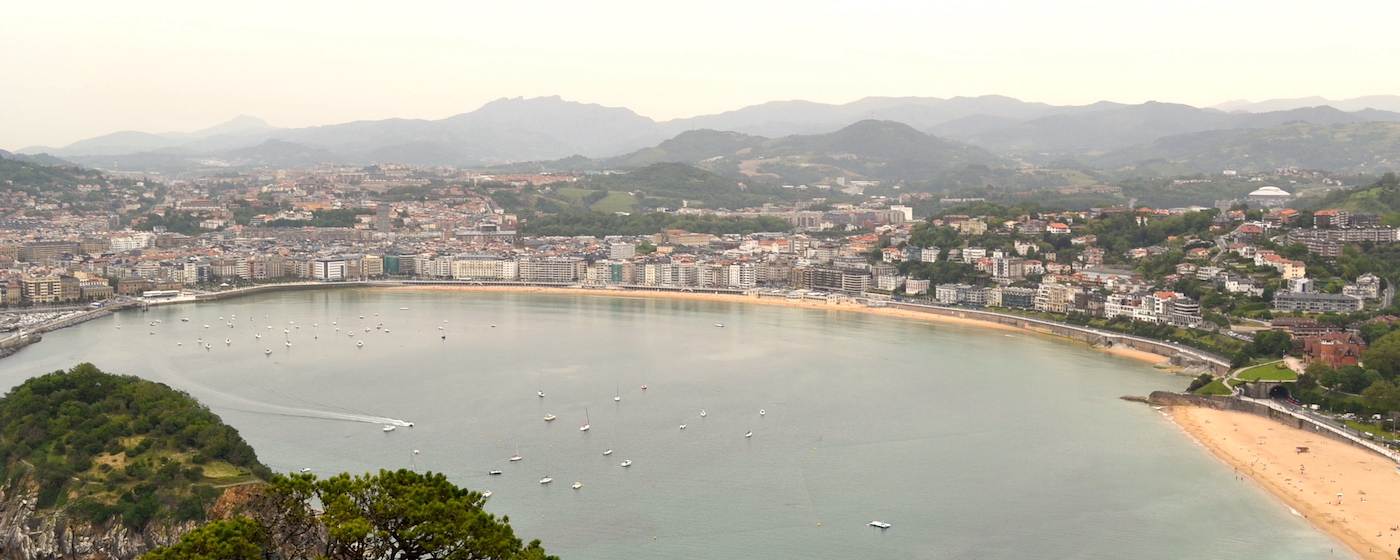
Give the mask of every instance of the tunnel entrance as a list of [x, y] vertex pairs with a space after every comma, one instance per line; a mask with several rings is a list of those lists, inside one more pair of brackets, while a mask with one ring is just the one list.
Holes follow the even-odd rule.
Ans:
[[1280, 385], [1275, 385], [1269, 389], [1268, 394], [1269, 398], [1274, 399], [1290, 399], [1291, 395], [1287, 388], [1283, 385], [1279, 384]]

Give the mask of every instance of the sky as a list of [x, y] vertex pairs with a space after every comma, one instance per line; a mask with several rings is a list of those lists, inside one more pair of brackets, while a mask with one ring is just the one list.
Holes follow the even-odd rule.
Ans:
[[77, 140], [122, 130], [160, 132], [200, 130], [246, 113], [285, 128], [397, 117], [436, 119], [467, 112], [497, 98], [559, 95], [568, 100], [624, 107], [658, 120], [720, 112], [769, 101], [796, 99], [840, 104], [869, 96], [949, 97], [994, 94], [1054, 104], [1162, 101], [1208, 106], [1235, 99], [1258, 101], [1319, 95], [1332, 99], [1400, 93], [1400, 46], [1387, 24], [1400, 18], [1400, 1], [1164, 1], [1010, 0], [915, 1], [851, 0], [662, 2], [622, 0], [559, 1], [312, 1], [132, 2], [6, 2], [0, 10], [0, 148], [12, 150], [38, 145], [60, 147]]

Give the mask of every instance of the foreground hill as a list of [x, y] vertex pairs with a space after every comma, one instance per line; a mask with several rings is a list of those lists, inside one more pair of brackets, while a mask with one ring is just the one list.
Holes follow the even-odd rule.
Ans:
[[21, 557], [14, 551], [28, 551], [31, 557], [82, 555], [76, 548], [105, 546], [125, 550], [128, 557], [162, 544], [201, 521], [226, 487], [265, 480], [272, 474], [238, 433], [187, 394], [147, 380], [104, 373], [89, 363], [31, 379], [0, 398], [0, 472], [4, 480], [4, 500], [0, 504], [0, 548], [6, 558]]

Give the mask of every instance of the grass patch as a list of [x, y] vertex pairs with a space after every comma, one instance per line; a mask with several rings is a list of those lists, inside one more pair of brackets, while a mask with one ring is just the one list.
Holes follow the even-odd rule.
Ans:
[[1229, 395], [1233, 393], [1219, 378], [1196, 390], [1194, 394], [1207, 395]]
[[1237, 374], [1237, 378], [1247, 381], [1297, 381], [1297, 374], [1280, 361], [1251, 367], [1242, 371]]
[[635, 196], [624, 192], [611, 192], [608, 196], [590, 206], [592, 210], [611, 213], [618, 212], [634, 212], [637, 208], [637, 200]]
[[1400, 439], [1400, 435], [1396, 433], [1387, 430], [1379, 424], [1365, 423], [1351, 420], [1347, 420], [1342, 423], [1348, 427], [1363, 432], [1369, 432], [1378, 437], [1383, 437], [1391, 439]]
[[1230, 379], [1227, 384], [1231, 387], [1238, 387], [1245, 384], [1247, 381], [1240, 379]]

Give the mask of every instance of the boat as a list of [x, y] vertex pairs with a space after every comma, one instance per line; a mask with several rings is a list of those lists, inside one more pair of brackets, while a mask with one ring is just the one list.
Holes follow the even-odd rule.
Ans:
[[190, 319], [186, 317], [181, 319], [182, 322], [190, 322]]
[[888, 523], [876, 520], [877, 521], [872, 521], [867, 525], [883, 529], [887, 529], [892, 526]]
[[583, 484], [580, 482], [576, 481], [572, 486], [572, 488], [576, 490], [582, 488]]
[[312, 470], [308, 467], [304, 468], [302, 468], [301, 471], [303, 473], [310, 473], [311, 471]]
[[226, 338], [226, 345], [231, 345], [231, 338]]
[[260, 339], [261, 338], [261, 334], [257, 333], [255, 333], [255, 337], [256, 339]]
[[752, 431], [747, 431], [744, 437], [747, 438], [751, 438], [753, 434]]
[[643, 384], [640, 389], [644, 391], [647, 390], [647, 385]]
[[703, 408], [700, 414], [700, 416], [703, 418], [707, 416], [707, 413]]
[[177, 346], [182, 346], [182, 342], [177, 342]]
[[762, 409], [760, 409], [759, 413], [761, 417], [762, 416], [766, 415], [766, 410]]
[[557, 418], [555, 415], [551, 414], [546, 414], [543, 419], [547, 422], [555, 420]]
[[680, 424], [678, 428], [682, 430], [686, 429], [686, 424]]
[[629, 460], [624, 460], [621, 464], [622, 467], [630, 467], [633, 461]]
[[208, 329], [209, 327], [210, 326], [206, 324], [202, 326], [204, 327], [202, 328]]
[[404, 425], [408, 427], [414, 427], [414, 423], [412, 422], [405, 422]]
[[713, 326], [720, 328], [724, 328], [724, 324], [722, 323], [715, 323], [715, 325]]
[[285, 342], [285, 344], [287, 347], [291, 347], [292, 345], [293, 344], [289, 341]]
[[542, 484], [547, 484], [553, 482], [553, 478], [547, 475], [546, 476], [540, 479], [539, 483]]
[[265, 349], [265, 354], [269, 354], [269, 356], [272, 352], [270, 348], [266, 348], [268, 349]]
[[586, 419], [585, 423], [580, 427], [580, 431], [588, 431], [591, 427], [588, 418], [588, 414], [587, 409], [585, 406]]
[[197, 338], [197, 343], [203, 343], [202, 337], [198, 337], [200, 338]]
[[601, 453], [605, 456], [611, 455], [613, 452], [613, 450], [612, 449], [608, 449]]
[[382, 430], [384, 432], [390, 432], [395, 431], [396, 427], [392, 425], [385, 425]]
[[[357, 341], [357, 347], [363, 347], [363, 341]], [[287, 344], [290, 345], [290, 343]]]
[[619, 387], [615, 385], [615, 393], [616, 395], [614, 399], [615, 402], [620, 402], [621, 398], [620, 397], [620, 389]]
[[493, 492], [488, 490], [482, 493], [482, 497], [485, 498], [490, 498], [493, 494]]
[[211, 349], [211, 347], [212, 347], [210, 343], [207, 343], [203, 346], [207, 349]]
[[503, 471], [499, 470], [492, 470], [487, 473], [490, 475], [501, 475]]
[[545, 395], [543, 391], [537, 391], [537, 395], [541, 398], [543, 398]]
[[508, 461], [515, 462], [520, 461], [524, 458], [519, 454], [519, 447], [517, 443], [517, 449], [516, 454], [510, 457]]

